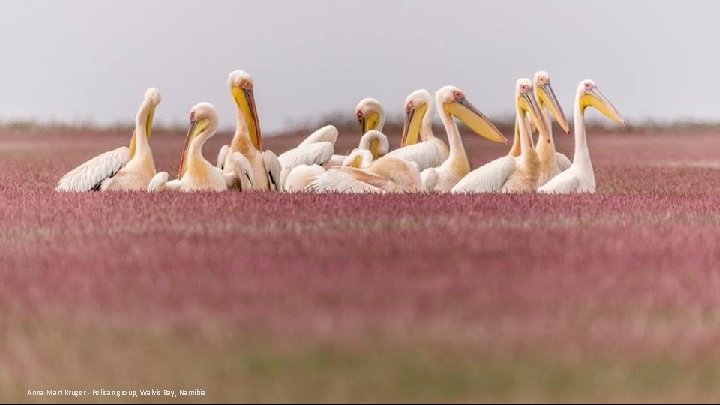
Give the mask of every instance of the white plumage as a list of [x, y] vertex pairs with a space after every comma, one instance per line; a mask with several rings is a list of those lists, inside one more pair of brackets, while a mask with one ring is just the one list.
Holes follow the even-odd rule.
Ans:
[[558, 193], [563, 194], [567, 193], [588, 192], [593, 193], [595, 191], [594, 173], [592, 177], [592, 181], [588, 181], [583, 185], [580, 180], [580, 173], [572, 167], [557, 175], [544, 185], [539, 188], [537, 192], [544, 193]]
[[126, 165], [129, 160], [129, 147], [121, 147], [114, 150], [103, 153], [93, 158], [67, 173], [60, 179], [56, 187], [56, 191], [71, 192], [77, 192], [96, 191], [100, 190], [102, 182], [116, 174]]
[[457, 193], [494, 193], [501, 192], [503, 186], [509, 177], [512, 175], [516, 168], [516, 158], [512, 156], [503, 156], [492, 161], [474, 170], [462, 179], [452, 188], [452, 192]]
[[290, 171], [285, 180], [284, 186], [284, 190], [288, 192], [297, 192], [308, 191], [307, 188], [316, 178], [324, 173], [325, 169], [318, 165], [299, 165]]
[[556, 156], [558, 165], [561, 171], [561, 172], [566, 170], [572, 165], [572, 161], [565, 155], [557, 151]]
[[338, 134], [337, 128], [331, 125], [327, 125], [315, 131], [304, 139], [296, 148], [300, 148], [308, 146], [314, 144], [322, 142], [328, 142], [334, 145], [336, 142]]
[[418, 165], [418, 169], [422, 171], [426, 169], [436, 167], [442, 164], [448, 156], [447, 147], [443, 150], [433, 141], [424, 141], [415, 144], [396, 149], [388, 153], [388, 156], [390, 156], [414, 162]]
[[[337, 168], [333, 168], [322, 173], [318, 176], [307, 186], [306, 190], [314, 192], [359, 193], [383, 193], [382, 189], [356, 179], [352, 172], [347, 169]], [[370, 173], [366, 175], [380, 177]], [[378, 181], [383, 181], [382, 179], [378, 178]], [[361, 169], [352, 169], [356, 171]]]

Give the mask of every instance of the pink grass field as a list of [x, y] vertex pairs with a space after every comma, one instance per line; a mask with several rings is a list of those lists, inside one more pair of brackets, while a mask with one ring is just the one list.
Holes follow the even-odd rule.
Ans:
[[[335, 195], [294, 195], [267, 193], [177, 194], [114, 193], [62, 194], [51, 191], [61, 174], [100, 152], [125, 144], [130, 134], [107, 131], [76, 133], [47, 131], [0, 133], [0, 401], [46, 402], [170, 401], [166, 398], [27, 396], [27, 390], [66, 389], [83, 390], [202, 389], [206, 396], [174, 398], [181, 401], [623, 401], [718, 401], [720, 390], [720, 133], [590, 132], [589, 141], [598, 182], [598, 194], [569, 196]], [[184, 134], [158, 131], [151, 140], [159, 170], [175, 171]], [[493, 145], [472, 134], [463, 134], [474, 167], [507, 152], [507, 146]], [[279, 152], [298, 142], [298, 136], [265, 138], [265, 146]], [[218, 147], [231, 139], [226, 132], [205, 146], [205, 157], [214, 162]], [[350, 150], [359, 134], [343, 133], [337, 151]], [[560, 150], [572, 156], [572, 137], [556, 134]]]

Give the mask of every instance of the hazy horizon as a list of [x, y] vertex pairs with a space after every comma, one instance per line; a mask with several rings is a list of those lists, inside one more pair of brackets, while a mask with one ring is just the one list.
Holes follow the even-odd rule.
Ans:
[[217, 106], [224, 128], [234, 125], [234, 106], [227, 90], [227, 74], [241, 68], [253, 75], [261, 124], [267, 132], [282, 130], [295, 123], [317, 122], [329, 113], [346, 112], [350, 119], [356, 102], [369, 95], [380, 100], [390, 115], [400, 111], [406, 94], [422, 86], [432, 91], [448, 83], [463, 88], [472, 102], [492, 118], [501, 119], [512, 113], [512, 93], [515, 80], [543, 69], [550, 72], [556, 92], [567, 114], [571, 114], [575, 87], [580, 80], [591, 77], [629, 121], [720, 120], [720, 113], [710, 95], [714, 82], [700, 82], [720, 69], [720, 56], [703, 44], [720, 36], [714, 20], [720, 5], [709, 1], [675, 3], [606, 1], [601, 3], [520, 0], [511, 2], [429, 1], [366, 1], [359, 3], [313, 0], [301, 2], [271, 1], [105, 1], [73, 0], [57, 2], [35, 0], [7, 3], [0, 19], [0, 42], [6, 59], [0, 84], [0, 120], [33, 120], [41, 122], [91, 122], [103, 125], [131, 122], [146, 87], [158, 87], [164, 97], [156, 116], [160, 124], [182, 124], [192, 104], [205, 100]]

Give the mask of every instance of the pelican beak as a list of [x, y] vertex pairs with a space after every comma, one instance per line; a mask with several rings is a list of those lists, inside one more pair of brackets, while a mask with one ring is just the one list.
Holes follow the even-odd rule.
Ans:
[[136, 132], [134, 129], [133, 133], [129, 147], [129, 151], [128, 155], [129, 159], [132, 159], [134, 157], [136, 150]]
[[156, 106], [152, 106], [149, 111], [147, 119], [145, 125], [147, 137], [149, 139], [151, 135], [152, 130], [154, 121], [154, 117], [156, 108]]
[[195, 118], [191, 119], [191, 124], [188, 130], [186, 137], [186, 141], [183, 147], [179, 165], [178, 170], [177, 178], [180, 179], [184, 175], [185, 169], [187, 150], [191, 140], [192, 139], [205, 129], [206, 125], [198, 125], [198, 121]]
[[413, 108], [409, 111], [406, 114], [401, 143], [401, 147], [412, 145], [418, 143], [421, 130], [422, 122], [427, 111], [427, 106], [423, 105], [418, 108]]
[[238, 107], [241, 112], [247, 127], [251, 141], [257, 150], [262, 150], [262, 138], [253, 90], [237, 86], [232, 86], [232, 95]]
[[372, 139], [370, 143], [370, 151], [372, 155], [374, 160], [378, 158], [380, 154], [380, 140], [376, 138], [377, 139]]
[[549, 82], [542, 85], [536, 86], [537, 96], [539, 103], [548, 108], [554, 118], [565, 132], [569, 135], [569, 125], [561, 106]]
[[538, 130], [540, 134], [547, 134], [547, 129], [545, 121], [542, 117], [539, 106], [533, 94], [529, 92], [527, 93], [523, 93], [519, 96], [518, 101], [518, 107], [528, 116], [529, 116], [532, 123]]
[[491, 141], [501, 143], [507, 143], [508, 141], [489, 119], [464, 97], [445, 104], [445, 110], [461, 121], [477, 134]]
[[600, 111], [604, 115], [611, 120], [619, 124], [625, 125], [626, 123], [625, 119], [620, 114], [608, 99], [595, 87], [590, 91], [585, 93], [581, 98], [581, 104], [583, 111], [590, 106], [594, 107]]
[[[153, 125], [155, 110], [157, 106], [155, 105], [151, 105], [145, 125], [148, 141], [150, 138]], [[134, 157], [136, 150], [136, 133], [134, 130], [129, 147], [129, 158]]]
[[365, 115], [360, 112], [359, 111], [357, 116], [358, 118], [358, 123], [360, 124], [361, 134], [361, 138], [366, 132], [366, 126], [367, 120], [365, 116]]
[[361, 136], [371, 130], [377, 130], [379, 126], [380, 120], [380, 115], [376, 112], [371, 112], [368, 114], [362, 114], [358, 116], [358, 120], [360, 123], [362, 132]]

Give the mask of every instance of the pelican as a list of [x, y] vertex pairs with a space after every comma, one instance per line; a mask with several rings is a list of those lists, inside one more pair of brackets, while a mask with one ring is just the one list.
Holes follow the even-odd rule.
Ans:
[[254, 96], [254, 83], [252, 78], [247, 72], [240, 70], [230, 72], [228, 84], [237, 109], [237, 124], [235, 134], [230, 145], [224, 145], [221, 149], [218, 156], [217, 165], [224, 173], [234, 176], [237, 170], [233, 165], [237, 160], [234, 152], [240, 152], [249, 163], [252, 169], [251, 176], [254, 190], [281, 190], [280, 179], [281, 166], [276, 155], [271, 151], [262, 151], [262, 136]]
[[155, 173], [155, 166], [151, 150], [148, 142], [151, 134], [155, 110], [161, 100], [160, 92], [154, 88], [150, 88], [145, 93], [143, 101], [136, 115], [135, 129], [129, 147], [121, 147], [102, 154], [82, 164], [65, 175], [59, 181], [55, 191], [77, 192], [115, 190], [145, 190]]
[[[401, 147], [389, 153], [388, 155], [416, 162], [420, 171], [441, 165], [448, 157], [449, 153], [448, 146], [433, 133], [432, 123], [434, 112], [433, 100], [431, 94], [425, 89], [420, 89], [410, 94], [405, 100], [405, 123], [402, 136]], [[418, 136], [423, 142], [418, 143]]]
[[420, 173], [415, 163], [388, 156], [384, 156], [372, 162], [366, 169], [348, 167], [332, 168], [323, 172], [318, 172], [317, 176], [304, 188], [308, 191], [321, 192], [356, 193], [390, 193], [417, 192], [422, 191]]
[[151, 181], [147, 191], [153, 192], [166, 190], [187, 192], [198, 191], [223, 191], [239, 183], [241, 188], [253, 188], [252, 166], [242, 153], [238, 151], [232, 153], [231, 158], [235, 173], [227, 173], [207, 161], [202, 154], [202, 148], [206, 141], [216, 134], [219, 120], [214, 106], [208, 103], [199, 103], [192, 108], [190, 114], [190, 123], [178, 170], [178, 180], [168, 181], [169, 176], [167, 172], [158, 173]]
[[601, 93], [594, 81], [590, 80], [585, 80], [578, 84], [574, 109], [574, 127], [575, 147], [573, 163], [570, 167], [553, 178], [537, 191], [544, 193], [594, 193], [596, 186], [595, 177], [587, 144], [584, 113], [588, 107], [594, 107], [612, 121], [624, 125], [625, 121], [608, 99]]
[[464, 92], [455, 86], [445, 86], [436, 92], [436, 102], [441, 112], [441, 119], [448, 135], [449, 151], [448, 157], [439, 167], [427, 169], [422, 174], [422, 179], [433, 179], [432, 184], [423, 184], [422, 188], [426, 191], [448, 191], [470, 171], [470, 166], [457, 125], [453, 118], [457, 118], [468, 126], [476, 133], [494, 142], [507, 143], [507, 140], [487, 117], [478, 110], [467, 100]]
[[563, 154], [556, 151], [553, 135], [551, 116], [557, 121], [566, 134], [569, 134], [569, 124], [550, 84], [550, 77], [548, 73], [544, 71], [538, 71], [533, 78], [535, 96], [542, 115], [541, 118], [545, 123], [546, 133], [540, 133], [535, 149], [540, 160], [540, 168], [538, 180], [538, 186], [542, 186], [558, 174], [570, 167], [571, 161]]
[[540, 164], [537, 152], [532, 146], [532, 137], [528, 119], [536, 126], [541, 134], [546, 133], [545, 122], [541, 118], [541, 113], [533, 92], [533, 85], [531, 79], [519, 79], [516, 84], [516, 128], [519, 138], [520, 150], [518, 156], [514, 156], [513, 150], [506, 156], [499, 158], [476, 169], [466, 176], [453, 187], [452, 192], [467, 193], [498, 192], [534, 192], [537, 186]]
[[[296, 167], [290, 171], [285, 181], [285, 191], [292, 192], [305, 191], [308, 185], [327, 170], [326, 168], [318, 165], [305, 165], [304, 164]], [[361, 169], [368, 169], [373, 161], [373, 154], [368, 150], [357, 148], [346, 156], [341, 167], [351, 167]], [[366, 135], [375, 132], [380, 132], [371, 130]]]
[[[357, 149], [361, 149], [371, 151], [374, 160], [387, 154], [389, 149], [389, 143], [387, 138], [382, 132], [384, 126], [385, 118], [384, 110], [380, 102], [373, 98], [363, 98], [357, 105], [355, 109], [355, 114], [360, 125], [361, 133], [360, 141]], [[336, 154], [324, 165], [327, 167], [333, 167], [342, 166], [347, 156], [345, 155]]]

